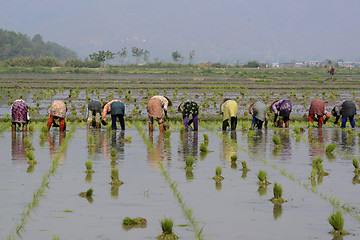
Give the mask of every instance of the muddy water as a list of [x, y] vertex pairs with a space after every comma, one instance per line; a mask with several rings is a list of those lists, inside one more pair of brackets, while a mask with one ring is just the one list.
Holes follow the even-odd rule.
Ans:
[[[56, 174], [51, 178], [49, 187], [37, 208], [33, 211], [22, 235], [23, 239], [47, 239], [57, 236], [61, 239], [153, 239], [161, 233], [160, 221], [164, 216], [173, 218], [175, 226], [174, 231], [182, 239], [195, 239], [195, 234], [160, 170], [158, 160], [162, 161], [170, 177], [178, 183], [178, 189], [184, 201], [193, 213], [200, 227], [204, 226], [205, 239], [330, 239], [334, 238], [328, 232], [332, 230], [327, 219], [335, 208], [328, 199], [332, 197], [340, 201], [341, 205], [345, 203], [359, 211], [360, 205], [358, 198], [359, 184], [353, 184], [353, 168], [351, 160], [359, 155], [359, 141], [357, 135], [351, 136], [338, 128], [308, 129], [297, 138], [292, 129], [279, 131], [272, 129], [257, 131], [251, 137], [245, 132], [241, 131], [221, 133], [218, 124], [210, 126], [202, 125], [199, 132], [189, 132], [182, 136], [177, 129], [173, 129], [170, 138], [166, 139], [156, 130], [149, 136], [145, 125], [143, 131], [145, 138], [153, 144], [156, 156], [144, 141], [140, 132], [134, 127], [128, 127], [125, 131], [107, 132], [105, 128], [100, 131], [79, 127], [75, 130], [64, 155], [60, 158]], [[33, 143], [35, 158], [39, 163], [34, 168], [33, 172], [29, 172], [23, 157], [22, 132], [12, 135], [8, 130], [0, 134], [1, 151], [0, 190], [1, 203], [0, 225], [1, 239], [6, 239], [18, 222], [22, 212], [32, 199], [33, 193], [41, 184], [42, 176], [47, 172], [64, 139], [55, 129], [50, 131], [48, 138], [41, 146], [38, 131], [28, 136]], [[259, 170], [267, 171], [268, 181], [280, 183], [283, 189], [283, 197], [289, 201], [276, 208], [269, 200], [272, 196], [272, 184], [265, 189], [259, 188], [257, 174]], [[360, 232], [359, 212], [344, 213], [345, 223], [344, 228], [353, 234], [343, 239], [358, 239]], [[315, 181], [313, 185], [309, 179], [311, 168], [309, 164], [315, 156], [322, 156], [324, 169], [329, 175]], [[135, 228], [128, 230], [122, 229], [122, 219], [128, 217], [145, 217], [148, 222], [146, 228]], [[119, 178], [126, 183], [118, 188], [111, 188], [110, 170], [113, 166], [119, 169]], [[188, 155], [195, 156], [194, 170], [190, 174], [184, 170], [185, 160]], [[221, 166], [224, 179], [219, 185], [212, 180], [216, 166]], [[208, 154], [200, 153], [198, 149], [203, 140], [203, 134], [209, 134]], [[94, 172], [90, 182], [85, 173], [85, 162], [92, 158]], [[337, 145], [333, 156], [329, 156], [324, 153], [324, 144], [333, 143]], [[91, 187], [94, 192], [92, 202], [77, 195]], [[274, 134], [280, 135], [282, 146], [277, 151], [271, 139]], [[111, 147], [117, 149], [117, 160], [115, 166], [111, 161], [110, 153]], [[95, 136], [95, 148], [89, 148], [87, 142], [90, 133]], [[245, 175], [240, 170], [243, 159], [251, 170]], [[230, 158], [234, 154], [238, 155], [237, 167], [231, 164]], [[122, 140], [127, 136], [132, 136], [131, 144]]]

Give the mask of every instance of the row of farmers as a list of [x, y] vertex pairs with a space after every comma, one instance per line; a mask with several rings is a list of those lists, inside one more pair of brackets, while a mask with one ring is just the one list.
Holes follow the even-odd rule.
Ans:
[[[117, 120], [119, 120], [121, 129], [125, 131], [125, 123], [124, 119], [125, 111], [125, 104], [119, 100], [113, 100], [102, 105], [100, 101], [94, 100], [90, 100], [88, 104], [87, 113], [87, 127], [101, 128], [101, 124], [107, 125], [106, 116], [110, 113], [112, 124], [112, 129], [117, 130]], [[167, 118], [168, 107], [172, 107], [172, 101], [166, 96], [158, 95], [152, 97], [147, 104], [147, 112], [149, 120], [149, 131], [153, 131], [154, 118], [156, 118], [159, 126], [159, 131], [164, 131], [163, 115]], [[288, 128], [292, 109], [292, 102], [286, 98], [280, 100], [276, 100], [270, 104], [269, 108], [274, 114], [274, 126]], [[336, 119], [334, 123], [337, 124], [341, 116], [341, 127], [345, 128], [348, 119], [352, 128], [356, 127], [354, 119], [356, 112], [356, 104], [348, 99], [335, 105], [331, 112]], [[199, 105], [194, 101], [188, 100], [178, 104], [178, 110], [182, 115], [186, 132], [190, 128], [196, 132], [198, 128]], [[238, 104], [234, 99], [224, 98], [220, 104], [220, 112], [223, 117], [222, 131], [229, 127], [235, 131], [237, 124]], [[66, 118], [67, 106], [63, 101], [55, 100], [49, 108], [49, 118], [47, 125], [49, 131], [52, 126], [58, 126], [61, 132], [66, 130]], [[22, 125], [22, 130], [26, 132], [29, 119], [28, 106], [23, 99], [18, 99], [11, 105], [12, 131], [16, 131], [17, 125]], [[262, 129], [263, 125], [267, 128], [268, 117], [267, 113], [268, 107], [263, 101], [256, 101], [250, 105], [249, 112], [252, 116], [252, 128]], [[319, 128], [329, 120], [330, 115], [323, 101], [319, 99], [314, 99], [309, 107], [308, 122], [317, 121]], [[55, 119], [59, 119], [59, 124], [55, 124]]]

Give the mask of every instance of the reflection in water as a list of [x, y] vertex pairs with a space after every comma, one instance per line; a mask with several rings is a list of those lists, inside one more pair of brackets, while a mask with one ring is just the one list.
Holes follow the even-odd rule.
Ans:
[[289, 129], [282, 129], [279, 131], [279, 135], [281, 142], [281, 146], [280, 150], [281, 160], [290, 160], [292, 155], [292, 150], [290, 137], [289, 133]]
[[221, 191], [222, 187], [222, 185], [221, 181], [215, 181], [215, 186], [216, 190]]
[[191, 156], [195, 158], [197, 157], [198, 151], [198, 131], [193, 131], [189, 132], [190, 131], [186, 132], [182, 133], [184, 134], [180, 134], [180, 140], [182, 149], [179, 151], [183, 153], [183, 157], [185, 160], [187, 156]]
[[125, 145], [124, 141], [125, 135], [125, 131], [119, 131], [121, 132], [116, 131], [112, 131], [111, 136], [111, 149], [115, 149], [117, 153], [118, 159], [120, 160], [124, 160], [124, 145]]
[[[158, 160], [162, 160], [166, 164], [168, 159], [167, 152], [164, 148], [164, 132], [159, 132], [159, 135], [155, 144], [154, 141], [154, 132], [149, 132], [149, 142], [150, 142], [152, 146], [148, 146], [148, 152], [147, 157], [150, 167], [157, 169], [159, 168], [158, 164]], [[153, 145], [153, 149], [152, 147]]]
[[309, 128], [308, 131], [309, 152], [309, 153], [311, 157], [323, 157], [324, 151], [324, 132], [323, 128]]
[[266, 195], [267, 193], [267, 186], [265, 185], [260, 185], [257, 191], [258, 191], [259, 195], [262, 196]]
[[332, 240], [343, 240], [343, 236], [339, 235], [335, 236], [334, 236]]
[[191, 181], [194, 179], [194, 175], [192, 171], [186, 171], [186, 180]]
[[[48, 135], [48, 139], [50, 156], [53, 161], [58, 153], [61, 147], [62, 143], [66, 136], [66, 132], [65, 131], [63, 132], [56, 131], [50, 132], [49, 130]], [[64, 164], [65, 156], [65, 154], [61, 154], [59, 158], [58, 159], [58, 164]]]
[[263, 158], [266, 156], [267, 140], [267, 130], [266, 128], [264, 132], [260, 129], [256, 129], [252, 130], [253, 132], [253, 136], [252, 134], [248, 135], [247, 142], [248, 140], [248, 147], [250, 155], [250, 156], [254, 158], [255, 157]]
[[23, 160], [25, 160], [25, 153], [24, 138], [26, 138], [26, 132], [12, 132], [11, 150], [12, 160], [13, 165], [21, 165], [27, 163]]
[[352, 130], [350, 129], [349, 129], [350, 131], [341, 130], [341, 145], [342, 151], [347, 152], [347, 154], [354, 155], [355, 151], [355, 136]]
[[231, 161], [231, 156], [235, 155], [237, 156], [238, 145], [237, 144], [237, 135], [236, 131], [231, 131], [229, 140], [229, 132], [227, 131], [223, 131], [223, 136], [222, 147], [223, 149], [221, 153], [220, 151], [220, 159], [222, 159], [229, 162]]
[[91, 183], [92, 181], [92, 173], [87, 173], [85, 179], [86, 182]]
[[282, 205], [280, 204], [274, 204], [273, 210], [273, 214], [274, 220], [276, 220], [282, 216]]

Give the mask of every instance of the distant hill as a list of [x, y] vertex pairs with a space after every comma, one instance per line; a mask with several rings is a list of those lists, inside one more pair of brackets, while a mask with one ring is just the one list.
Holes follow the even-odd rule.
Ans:
[[18, 33], [11, 31], [0, 29], [0, 60], [5, 60], [11, 58], [25, 56], [32, 56], [38, 58], [41, 56], [45, 56], [54, 57], [60, 60], [65, 60], [69, 58], [77, 58], [77, 54], [73, 51], [65, 47], [63, 47], [54, 42], [49, 41], [45, 43], [42, 38], [41, 34], [37, 34], [31, 39], [26, 34]]

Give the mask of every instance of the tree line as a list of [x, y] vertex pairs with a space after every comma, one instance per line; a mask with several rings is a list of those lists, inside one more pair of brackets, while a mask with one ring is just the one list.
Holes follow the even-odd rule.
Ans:
[[12, 58], [21, 57], [28, 57], [32, 56], [36, 59], [40, 58], [41, 56], [52, 57], [56, 58], [60, 60], [65, 60], [69, 58], [77, 58], [77, 54], [73, 51], [54, 42], [44, 42], [41, 35], [37, 34], [31, 39], [26, 34], [18, 33], [11, 31], [0, 29], [0, 60], [4, 60]]

